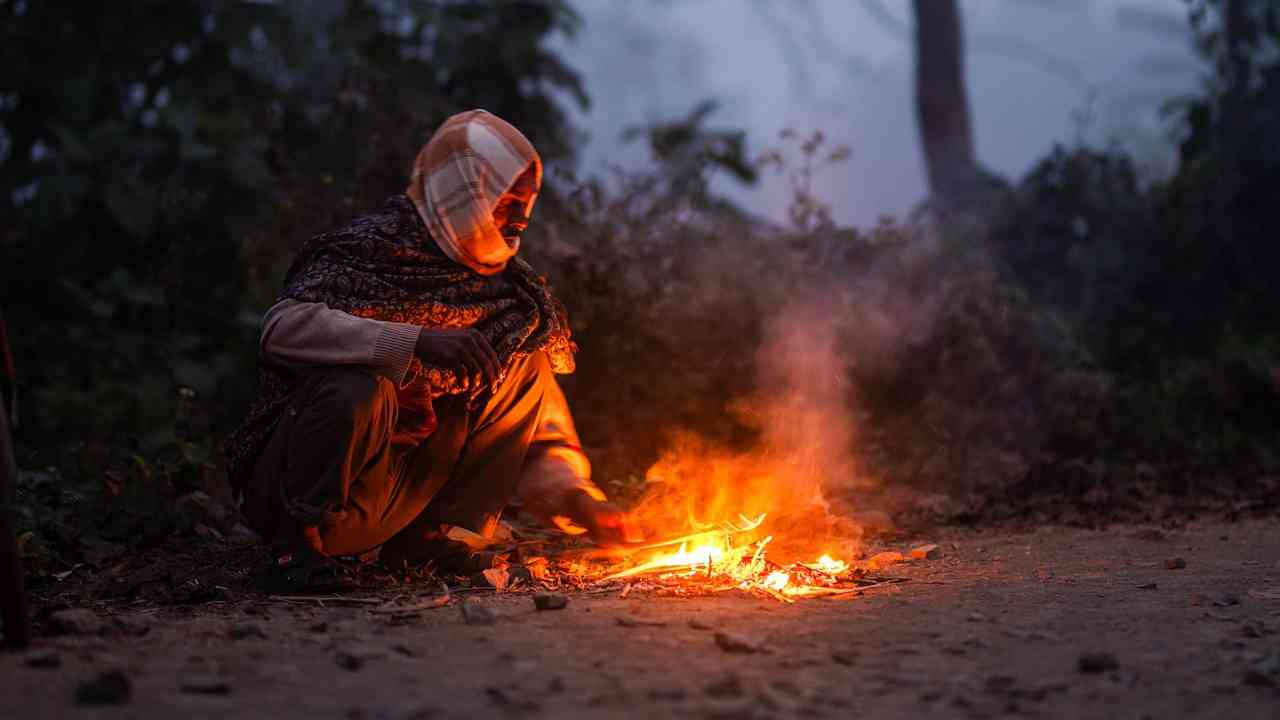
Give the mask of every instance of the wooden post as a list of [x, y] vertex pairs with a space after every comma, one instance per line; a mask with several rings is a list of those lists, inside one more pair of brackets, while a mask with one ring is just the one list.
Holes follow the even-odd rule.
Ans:
[[[30, 629], [21, 560], [18, 550], [13, 510], [17, 483], [17, 467], [10, 427], [8, 405], [0, 394], [0, 618], [3, 622], [4, 637], [7, 644], [14, 647], [25, 647], [30, 641]], [[0, 315], [0, 360], [12, 380], [12, 362], [9, 355], [3, 317]]]

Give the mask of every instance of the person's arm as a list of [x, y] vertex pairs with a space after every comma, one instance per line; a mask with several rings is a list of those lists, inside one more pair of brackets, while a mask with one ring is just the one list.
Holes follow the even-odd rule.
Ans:
[[589, 531], [598, 542], [619, 543], [632, 540], [623, 515], [607, 498], [605, 494], [591, 479], [591, 466], [581, 446], [567, 401], [557, 383], [552, 380], [547, 389], [541, 421], [535, 432], [517, 488], [517, 494], [523, 508], [571, 535]]
[[412, 359], [416, 357], [425, 364], [451, 371], [471, 387], [495, 382], [501, 369], [496, 355], [483, 335], [473, 328], [429, 329], [410, 324], [362, 318], [329, 307], [325, 304], [283, 300], [268, 310], [264, 317], [260, 343], [261, 351], [274, 360], [285, 364], [318, 365], [362, 365], [381, 373], [402, 388], [405, 384]]
[[392, 380], [399, 386], [403, 384], [421, 332], [420, 326], [358, 317], [320, 303], [301, 302], [285, 299], [272, 306], [264, 316], [260, 341], [261, 351], [273, 359], [286, 364], [313, 365], [359, 365], [368, 367]]

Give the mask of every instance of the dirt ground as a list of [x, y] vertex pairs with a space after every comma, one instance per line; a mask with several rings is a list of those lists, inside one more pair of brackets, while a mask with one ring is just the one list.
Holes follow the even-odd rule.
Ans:
[[[424, 611], [405, 620], [372, 613], [364, 606], [249, 600], [91, 616], [79, 633], [44, 638], [24, 654], [0, 654], [0, 717], [200, 718], [205, 717], [410, 718], [519, 717], [917, 717], [1280, 718], [1280, 518], [1159, 530], [1126, 526], [1097, 531], [1048, 528], [1032, 533], [949, 531], [938, 536], [943, 558], [897, 565], [885, 571], [909, 582], [867, 591], [862, 597], [808, 600], [789, 605], [751, 597], [678, 598], [573, 594], [564, 610], [537, 611], [528, 594], [471, 596], [499, 616], [493, 625], [466, 624], [457, 605]], [[131, 689], [121, 705], [89, 705], [76, 701], [84, 683], [112, 670], [124, 674]], [[756, 652], [726, 652], [715, 639], [723, 631], [762, 645]], [[1166, 567], [1175, 557], [1186, 561], [1183, 569]]]

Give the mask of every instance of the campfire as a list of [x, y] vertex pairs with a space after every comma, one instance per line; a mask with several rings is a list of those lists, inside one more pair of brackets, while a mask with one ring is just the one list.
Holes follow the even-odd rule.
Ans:
[[891, 580], [869, 576], [884, 564], [863, 560], [862, 528], [834, 507], [830, 499], [871, 484], [850, 451], [856, 427], [842, 386], [850, 363], [841, 353], [836, 319], [844, 315], [826, 295], [779, 308], [765, 325], [756, 360], [756, 392], [735, 399], [725, 410], [742, 426], [754, 431], [750, 443], [731, 444], [692, 430], [668, 438], [663, 453], [646, 473], [643, 493], [631, 511], [631, 517], [648, 542], [620, 549], [586, 550], [554, 560], [558, 576], [585, 590], [650, 591], [661, 594], [689, 595], [741, 591], [789, 603], [804, 598], [849, 596]]
[[[633, 527], [646, 539], [619, 547], [599, 547], [527, 526], [503, 543], [488, 546], [494, 565], [463, 580], [465, 587], [523, 590], [575, 591], [596, 594], [696, 597], [738, 592], [791, 604], [801, 599], [854, 597], [871, 588], [904, 582], [903, 578], [887, 577], [878, 572], [905, 559], [899, 552], [884, 552], [864, 560], [861, 526], [829, 501], [828, 493], [856, 487], [856, 470], [834, 443], [817, 443], [832, 423], [797, 422], [792, 425], [810, 432], [787, 447], [778, 442], [742, 452], [711, 444], [694, 434], [677, 436], [647, 473], [642, 493], [627, 512]], [[519, 563], [522, 572], [509, 573], [509, 562]], [[471, 534], [457, 527], [449, 533]]]
[[766, 554], [775, 537], [769, 535], [757, 536], [768, 516], [763, 514], [752, 519], [741, 515], [736, 521], [685, 536], [631, 548], [582, 551], [560, 559], [561, 574], [584, 588], [605, 591], [616, 589], [624, 596], [637, 589], [661, 595], [694, 596], [736, 590], [767, 597], [786, 603], [805, 598], [851, 595], [894, 580], [868, 577], [875, 563], [851, 563], [822, 554], [811, 562], [795, 561], [784, 565], [770, 560]]
[[710, 449], [694, 438], [687, 438], [669, 451], [648, 473], [646, 492], [632, 513], [650, 541], [630, 547], [582, 550], [561, 555], [556, 564], [559, 575], [580, 588], [601, 591], [615, 589], [624, 595], [636, 590], [665, 595], [693, 596], [736, 590], [788, 603], [804, 598], [852, 595], [890, 580], [870, 577], [877, 563], [851, 560], [861, 556], [861, 528], [831, 512], [817, 475], [784, 462], [757, 455], [739, 455]]

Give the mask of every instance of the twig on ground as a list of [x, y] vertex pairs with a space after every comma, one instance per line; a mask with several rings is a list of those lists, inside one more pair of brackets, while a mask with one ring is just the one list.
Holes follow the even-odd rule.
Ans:
[[768, 587], [759, 586], [753, 589], [758, 590], [768, 595], [774, 599], [789, 604], [793, 604], [795, 599], [785, 595]]
[[443, 593], [424, 602], [411, 605], [397, 606], [386, 603], [378, 607], [369, 609], [371, 613], [386, 614], [410, 614], [425, 610], [443, 607], [449, 604], [451, 600], [451, 595], [447, 585], [441, 583]]
[[496, 589], [492, 587], [461, 587], [457, 588], [454, 588], [450, 591], [454, 594], [483, 593], [497, 593]]
[[412, 605], [385, 607], [381, 606], [369, 609], [371, 613], [384, 614], [409, 614], [418, 612], [429, 609], [433, 609], [443, 607], [449, 604], [451, 596], [445, 595], [436, 597], [429, 601]]
[[899, 584], [905, 580], [899, 579], [895, 579], [852, 588], [839, 589], [835, 589], [825, 592], [817, 592], [809, 594], [812, 597], [821, 597], [832, 598], [836, 597], [861, 594], [864, 591], [890, 585]]
[[364, 598], [346, 597], [334, 595], [330, 596], [308, 595], [269, 595], [267, 599], [272, 601], [295, 602], [314, 602], [322, 604], [330, 602], [340, 604], [385, 604], [385, 600], [378, 598]]

